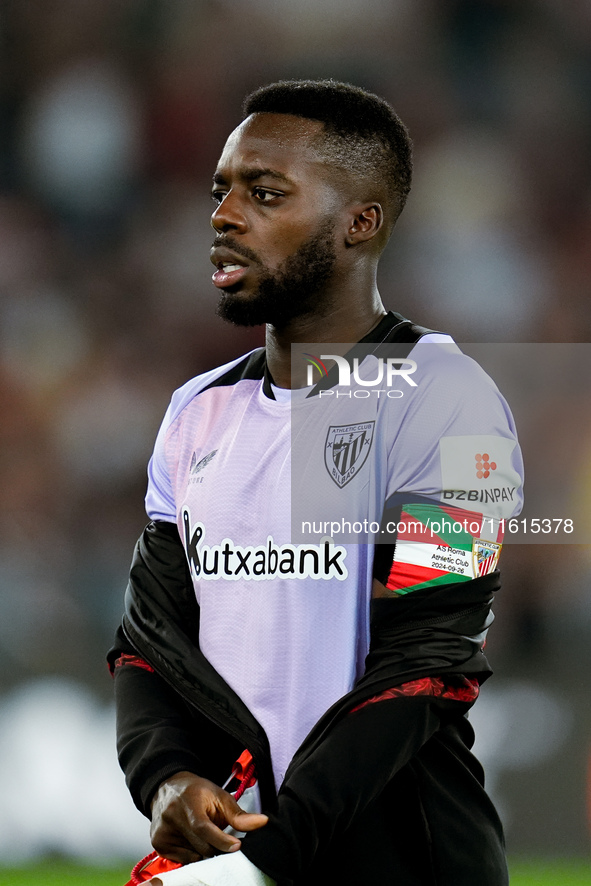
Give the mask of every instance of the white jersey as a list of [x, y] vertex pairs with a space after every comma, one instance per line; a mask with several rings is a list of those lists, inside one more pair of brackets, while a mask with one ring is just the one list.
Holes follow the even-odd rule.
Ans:
[[[265, 729], [269, 742], [277, 788], [294, 753], [320, 716], [351, 688], [363, 671], [369, 640], [369, 616], [374, 560], [373, 543], [355, 544], [338, 538], [337, 521], [376, 521], [398, 501], [408, 513], [420, 515], [421, 500], [466, 509], [497, 520], [513, 516], [521, 507], [521, 458], [510, 413], [497, 388], [487, 375], [452, 344], [415, 345], [413, 382], [401, 397], [349, 397], [340, 384], [322, 397], [307, 397], [308, 391], [274, 392], [264, 376], [264, 356], [261, 350], [193, 379], [175, 393], [162, 425], [150, 465], [146, 504], [150, 519], [176, 522], [186, 551], [200, 612], [200, 648], [205, 655]], [[398, 552], [405, 562], [400, 586], [415, 587], [419, 563], [424, 585], [454, 572], [465, 580], [479, 574], [478, 559], [494, 551], [499, 533], [484, 550], [482, 521], [470, 538], [471, 550], [444, 531], [426, 541], [407, 531], [398, 535]], [[358, 374], [362, 384], [375, 376], [375, 358], [366, 360]]]

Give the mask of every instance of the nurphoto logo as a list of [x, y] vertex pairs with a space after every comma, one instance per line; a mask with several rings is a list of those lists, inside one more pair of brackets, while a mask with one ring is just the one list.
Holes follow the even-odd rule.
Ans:
[[[392, 388], [395, 382], [404, 381], [409, 387], [417, 388], [417, 382], [411, 377], [417, 368], [417, 362], [411, 359], [396, 357], [374, 357], [376, 365], [375, 377], [367, 378], [360, 371], [360, 366], [367, 358], [354, 357], [351, 362], [347, 357], [336, 354], [322, 354], [318, 356], [305, 352], [307, 360], [307, 386], [315, 385], [314, 370], [324, 379], [332, 372], [335, 376], [335, 386], [350, 388], [354, 383], [363, 390], [357, 390], [352, 394], [358, 398], [368, 398], [373, 392], [378, 396], [383, 393], [392, 398], [399, 398], [403, 396], [403, 391]], [[319, 391], [319, 396], [351, 396], [351, 392], [336, 392], [331, 388], [325, 388]], [[329, 371], [324, 361], [334, 361], [335, 367]], [[385, 383], [386, 389], [377, 389], [377, 386]]]

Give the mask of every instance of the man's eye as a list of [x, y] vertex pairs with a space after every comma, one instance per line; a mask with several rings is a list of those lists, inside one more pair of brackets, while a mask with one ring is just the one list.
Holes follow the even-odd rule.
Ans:
[[270, 203], [275, 199], [281, 196], [281, 193], [276, 191], [260, 187], [253, 188], [253, 195], [258, 202], [265, 203]]
[[220, 190], [214, 190], [211, 194], [212, 199], [217, 203], [220, 204], [223, 200], [227, 192]]

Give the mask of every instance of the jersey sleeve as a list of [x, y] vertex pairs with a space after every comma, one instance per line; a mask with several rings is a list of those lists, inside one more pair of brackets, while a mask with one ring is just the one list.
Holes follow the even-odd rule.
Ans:
[[192, 401], [218, 379], [248, 360], [254, 351], [242, 357], [195, 377], [187, 382], [174, 392], [158, 433], [153, 453], [148, 466], [148, 485], [145, 500], [145, 506], [149, 518], [154, 521], [177, 522], [177, 514], [174, 477], [176, 460], [174, 454], [176, 443], [179, 437], [182, 414]]
[[159, 521], [176, 522], [176, 504], [169, 470], [166, 457], [166, 439], [170, 426], [173, 407], [171, 402], [157, 436], [154, 450], [148, 465], [148, 485], [145, 500], [146, 512], [151, 521]]
[[452, 581], [467, 581], [497, 569], [506, 521], [520, 512], [522, 504], [523, 466], [513, 418], [504, 398], [490, 377], [454, 345], [441, 346], [417, 346], [412, 356], [418, 364], [417, 386], [405, 419], [393, 439], [389, 460], [388, 487], [374, 565], [374, 576], [390, 590], [399, 594]]
[[163, 521], [176, 523], [177, 519], [176, 499], [174, 489], [173, 472], [175, 437], [179, 432], [179, 424], [183, 411], [208, 382], [213, 373], [208, 373], [191, 380], [174, 392], [158, 433], [152, 455], [148, 465], [148, 484], [145, 502], [147, 516], [153, 521]]

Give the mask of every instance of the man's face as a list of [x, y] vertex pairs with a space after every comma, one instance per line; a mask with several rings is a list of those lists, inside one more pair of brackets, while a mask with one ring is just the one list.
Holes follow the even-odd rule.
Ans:
[[323, 307], [331, 297], [325, 287], [333, 274], [337, 258], [335, 228], [343, 212], [343, 198], [310, 144], [310, 139], [323, 129], [319, 122], [292, 116], [265, 113], [251, 116], [228, 138], [214, 177], [213, 196], [218, 204], [211, 221], [218, 233], [210, 258], [217, 268], [213, 276], [213, 283], [223, 294], [217, 311], [222, 317], [240, 325], [268, 323], [281, 328], [293, 319]]

